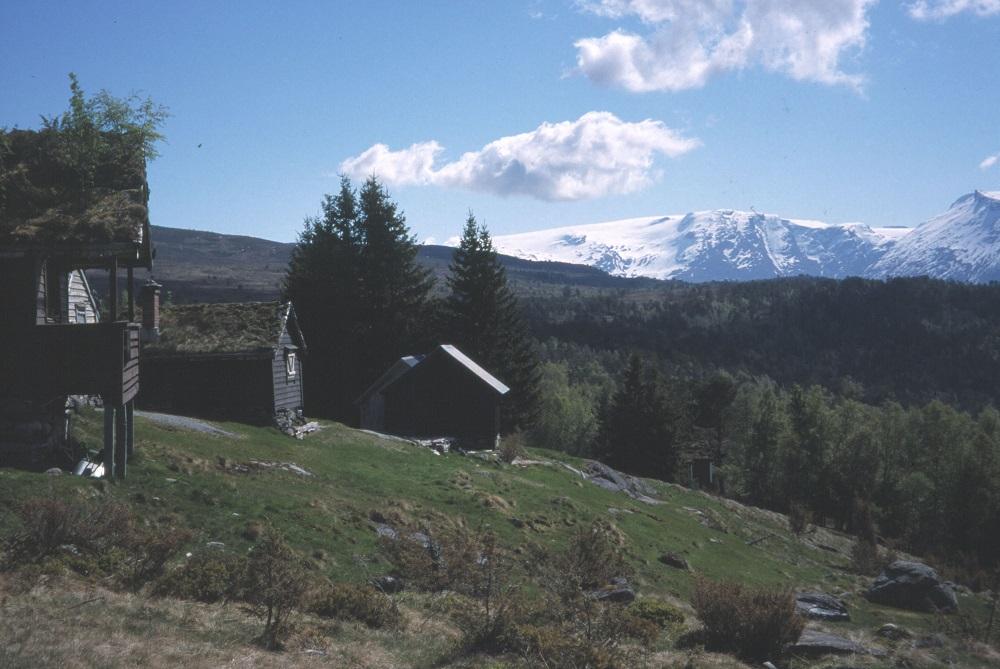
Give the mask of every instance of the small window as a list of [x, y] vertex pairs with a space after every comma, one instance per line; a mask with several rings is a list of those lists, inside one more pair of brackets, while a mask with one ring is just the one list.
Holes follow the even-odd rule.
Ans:
[[87, 324], [87, 309], [85, 305], [78, 303], [74, 305], [75, 315], [75, 323], [80, 324]]
[[296, 377], [296, 353], [292, 352], [286, 352], [285, 363], [286, 361], [286, 372], [288, 377]]

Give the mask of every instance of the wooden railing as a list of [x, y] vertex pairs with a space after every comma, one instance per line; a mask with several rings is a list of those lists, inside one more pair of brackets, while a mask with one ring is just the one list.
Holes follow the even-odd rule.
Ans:
[[0, 330], [0, 394], [34, 396], [40, 397], [63, 394], [101, 394], [106, 403], [119, 405], [131, 400], [139, 390], [139, 324], [120, 321], [107, 323], [42, 325], [16, 330]]

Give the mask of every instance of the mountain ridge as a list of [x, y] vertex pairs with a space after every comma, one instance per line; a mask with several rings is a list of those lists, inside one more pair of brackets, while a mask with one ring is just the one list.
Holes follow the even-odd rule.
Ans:
[[947, 211], [912, 228], [875, 227], [855, 222], [838, 224], [730, 209], [719, 209], [662, 216], [649, 216], [496, 236], [494, 242], [500, 252], [524, 259], [587, 263], [617, 276], [683, 280], [691, 282], [722, 280], [750, 280], [802, 275], [836, 278], [855, 276], [870, 278], [919, 275], [973, 282], [1000, 280], [1000, 192], [975, 191], [957, 199]]

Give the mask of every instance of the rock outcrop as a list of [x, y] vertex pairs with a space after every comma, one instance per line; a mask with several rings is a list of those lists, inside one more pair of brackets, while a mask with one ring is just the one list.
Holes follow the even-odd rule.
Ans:
[[892, 563], [884, 569], [864, 595], [871, 602], [908, 610], [935, 613], [955, 613], [958, 609], [958, 601], [952, 588], [941, 580], [934, 569], [922, 563], [899, 560]]

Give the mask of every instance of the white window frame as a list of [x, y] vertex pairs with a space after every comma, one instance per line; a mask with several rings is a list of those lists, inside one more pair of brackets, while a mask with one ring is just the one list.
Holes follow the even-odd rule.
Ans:
[[285, 356], [285, 360], [286, 374], [288, 378], [293, 378], [297, 376], [297, 372], [295, 363], [297, 357], [295, 351], [286, 351]]

